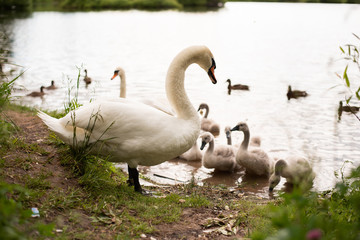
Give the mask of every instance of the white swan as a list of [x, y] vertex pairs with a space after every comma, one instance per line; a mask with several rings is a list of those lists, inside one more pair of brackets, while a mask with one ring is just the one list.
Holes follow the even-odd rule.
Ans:
[[[175, 113], [174, 113], [169, 105], [170, 104], [166, 104], [166, 100], [164, 101], [157, 101], [152, 98], [142, 98], [138, 100], [142, 102], [144, 102], [143, 103], [153, 107], [166, 113], [170, 115], [175, 115]], [[120, 77], [120, 98], [126, 98], [126, 77], [124, 69], [120, 68], [122, 67], [118, 67], [114, 70], [114, 74], [112, 78], [110, 79], [112, 80], [118, 76]]]
[[180, 159], [183, 159], [189, 161], [201, 161], [202, 159], [203, 154], [202, 153], [200, 150], [200, 149], [198, 145], [196, 140], [195, 143], [190, 149], [179, 156]]
[[209, 146], [203, 155], [202, 160], [202, 165], [206, 168], [213, 168], [219, 171], [227, 171], [232, 172], [241, 168], [236, 161], [236, 151], [234, 147], [227, 145], [219, 145], [215, 146], [214, 140], [214, 136], [209, 132], [205, 132], [200, 135], [200, 137], [202, 140], [202, 144], [200, 148], [202, 151], [207, 143]]
[[271, 176], [269, 180], [269, 191], [273, 191], [273, 189], [277, 186], [280, 181], [281, 176], [282, 177], [286, 178], [287, 182], [291, 184], [301, 185], [299, 186], [306, 187], [311, 186], [315, 177], [315, 173], [314, 173], [310, 164], [306, 158], [296, 156], [292, 156], [285, 159], [281, 159], [276, 162], [275, 167], [275, 171]]
[[114, 74], [112, 78], [110, 79], [112, 80], [118, 76], [120, 77], [120, 98], [126, 98], [126, 77], [125, 72], [121, 67], [117, 67], [114, 72]]
[[[169, 102], [175, 111], [177, 116], [172, 116], [142, 103], [123, 99], [116, 101], [97, 101], [83, 106], [60, 119], [53, 118], [39, 111], [38, 115], [50, 129], [56, 133], [65, 143], [73, 145], [74, 141], [74, 130], [76, 134], [76, 142], [83, 142], [87, 133], [89, 137], [89, 143], [94, 144], [91, 153], [106, 156], [110, 162], [127, 162], [129, 172], [129, 181], [134, 183], [135, 191], [143, 192], [139, 182], [137, 165], [153, 166], [174, 158], [178, 156], [193, 146], [200, 132], [200, 120], [185, 91], [184, 84], [185, 71], [191, 63], [196, 63], [202, 68], [206, 70], [212, 82], [217, 83], [213, 72], [216, 67], [211, 51], [206, 46], [192, 46], [181, 51], [174, 59], [169, 67], [166, 78], [166, 92]], [[98, 118], [92, 117], [97, 114]]]
[[240, 122], [230, 131], [242, 131], [244, 134], [244, 139], [242, 143], [237, 152], [236, 157], [237, 162], [246, 169], [246, 172], [252, 175], [262, 176], [269, 177], [273, 170], [274, 164], [273, 159], [269, 157], [267, 153], [261, 149], [257, 147], [256, 148], [252, 148], [248, 150], [250, 136], [250, 132], [248, 126], [245, 122]]
[[199, 106], [198, 111], [205, 109], [205, 114], [204, 116], [201, 120], [201, 130], [208, 132], [211, 132], [215, 137], [219, 135], [220, 133], [220, 125], [213, 120], [207, 118], [209, 113], [209, 108], [208, 104], [204, 103], [201, 103]]

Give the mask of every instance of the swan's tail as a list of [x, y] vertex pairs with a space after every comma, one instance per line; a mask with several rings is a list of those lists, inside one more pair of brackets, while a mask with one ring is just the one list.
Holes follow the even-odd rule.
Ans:
[[74, 139], [76, 139], [75, 144], [77, 144], [79, 140], [84, 140], [85, 138], [85, 133], [84, 129], [80, 128], [74, 128], [72, 124], [66, 120], [64, 119], [58, 119], [54, 118], [39, 110], [38, 111], [38, 117], [42, 119], [42, 120], [48, 127], [51, 131], [55, 132], [56, 135], [67, 144], [74, 146], [74, 141]]

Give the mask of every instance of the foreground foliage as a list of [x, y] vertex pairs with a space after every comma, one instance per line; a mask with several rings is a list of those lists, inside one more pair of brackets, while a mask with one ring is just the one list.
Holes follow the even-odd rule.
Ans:
[[321, 193], [312, 193], [305, 195], [298, 190], [291, 193], [282, 195], [282, 203], [272, 209], [271, 216], [272, 225], [278, 230], [276, 234], [270, 237], [265, 236], [258, 232], [254, 234], [254, 239], [287, 239], [291, 240], [314, 239], [360, 239], [360, 166], [354, 170], [350, 176], [341, 180], [332, 191]]

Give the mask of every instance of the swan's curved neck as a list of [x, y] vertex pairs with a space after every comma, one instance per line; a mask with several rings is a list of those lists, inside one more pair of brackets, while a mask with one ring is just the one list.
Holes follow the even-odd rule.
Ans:
[[207, 150], [209, 152], [213, 152], [214, 148], [214, 140], [213, 140], [209, 142], [209, 146]]
[[122, 73], [119, 75], [121, 81], [120, 84], [120, 98], [126, 98], [126, 76], [124, 72], [120, 72]]
[[228, 84], [228, 88], [231, 87], [231, 80], [229, 79], [227, 80]]
[[285, 160], [281, 159], [277, 161], [275, 165], [275, 175], [281, 175], [284, 169], [287, 165], [287, 162]]
[[197, 113], [189, 99], [185, 91], [184, 84], [185, 71], [192, 63], [196, 63], [196, 56], [193, 52], [185, 50], [179, 53], [174, 59], [170, 65], [167, 73], [166, 82], [166, 93], [170, 104], [173, 108], [176, 113], [177, 117], [181, 119], [199, 119]]
[[207, 118], [209, 113], [209, 108], [207, 104], [205, 107], [206, 112], [205, 110], [205, 113], [204, 118]]
[[228, 145], [232, 145], [232, 140], [231, 135], [227, 137], [227, 143]]
[[241, 149], [246, 150], [248, 149], [250, 134], [250, 132], [248, 131], [243, 131], [244, 135], [244, 139], [240, 147]]

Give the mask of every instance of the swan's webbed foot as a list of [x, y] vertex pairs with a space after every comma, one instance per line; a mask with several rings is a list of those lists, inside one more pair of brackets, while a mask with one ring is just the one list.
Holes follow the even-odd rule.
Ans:
[[146, 190], [142, 189], [142, 190], [141, 194], [145, 196], [150, 196], [148, 197], [153, 196], [154, 196], [154, 191]]

